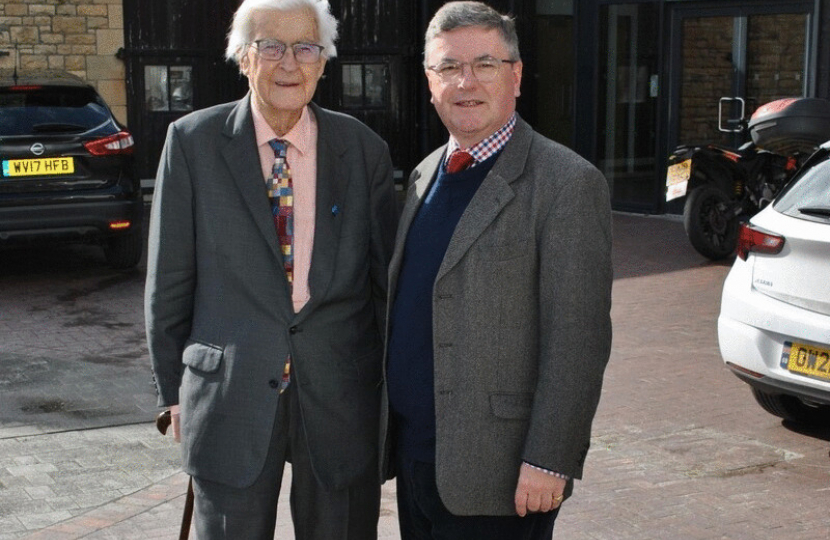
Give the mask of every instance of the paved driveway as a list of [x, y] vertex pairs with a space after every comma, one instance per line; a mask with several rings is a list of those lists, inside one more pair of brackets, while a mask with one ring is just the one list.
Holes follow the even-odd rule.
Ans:
[[[707, 262], [690, 248], [678, 221], [619, 214], [615, 215], [614, 344], [584, 478], [559, 516], [556, 538], [568, 540], [678, 539], [813, 540], [830, 538], [830, 462], [828, 455], [830, 428], [805, 433], [765, 413], [754, 402], [748, 388], [723, 367], [717, 350], [716, 323], [721, 287], [729, 265]], [[176, 538], [186, 477], [178, 472], [177, 448], [149, 425], [156, 408], [145, 344], [142, 305], [144, 269], [118, 273], [107, 268], [99, 251], [88, 247], [0, 250], [0, 540], [24, 538], [157, 539]], [[380, 537], [397, 539], [393, 486], [385, 486]], [[287, 511], [280, 512], [278, 538], [293, 538]]]

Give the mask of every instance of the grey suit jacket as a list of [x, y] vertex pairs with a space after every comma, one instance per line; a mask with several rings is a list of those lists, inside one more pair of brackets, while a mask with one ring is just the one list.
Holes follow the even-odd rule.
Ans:
[[[612, 277], [610, 204], [607, 183], [599, 171], [573, 152], [537, 134], [520, 118], [513, 136], [463, 214], [452, 237], [433, 287], [434, 372], [436, 425], [436, 473], [439, 493], [446, 507], [456, 515], [515, 515], [514, 496], [522, 460], [580, 479], [611, 344], [610, 302]], [[409, 227], [434, 178], [445, 148], [438, 148], [413, 171], [390, 268], [390, 291], [395, 292]], [[393, 448], [387, 435], [388, 403], [383, 400], [382, 434], [385, 451], [381, 465], [388, 475]]]
[[378, 418], [387, 273], [397, 220], [391, 162], [386, 144], [368, 128], [351, 117], [311, 106], [318, 123], [315, 237], [309, 279], [311, 299], [299, 313], [294, 313], [257, 151], [249, 96], [241, 100], [194, 113], [171, 124], [157, 175], [151, 220], [145, 306], [149, 348], [161, 406], [182, 404], [183, 467], [191, 475], [237, 487], [252, 485], [264, 465], [278, 403], [277, 383], [289, 352], [293, 360], [293, 377], [314, 470], [323, 485], [336, 490], [348, 485], [361, 475], [373, 474], [378, 454]]

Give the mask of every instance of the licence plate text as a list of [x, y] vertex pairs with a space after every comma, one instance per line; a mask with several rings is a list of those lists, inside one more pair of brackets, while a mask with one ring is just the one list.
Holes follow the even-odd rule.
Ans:
[[688, 183], [691, 171], [691, 159], [687, 159], [679, 163], [672, 165], [667, 168], [666, 184], [667, 188], [666, 197], [666, 202], [686, 195]]
[[781, 360], [781, 367], [793, 373], [820, 380], [830, 380], [830, 350], [805, 344], [790, 342], [785, 342]]
[[71, 157], [63, 157], [61, 158], [51, 158], [8, 160], [2, 161], [2, 171], [4, 177], [37, 176], [70, 174], [74, 173], [74, 159]]

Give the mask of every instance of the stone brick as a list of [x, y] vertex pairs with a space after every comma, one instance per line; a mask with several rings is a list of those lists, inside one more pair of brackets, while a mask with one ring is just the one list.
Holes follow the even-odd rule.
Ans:
[[22, 4], [10, 4], [5, 6], [5, 16], [9, 17], [14, 16], [26, 16], [29, 12], [27, 6]]
[[69, 34], [74, 33], [82, 33], [86, 32], [86, 19], [82, 17], [56, 16], [53, 20], [53, 31]]
[[109, 22], [106, 17], [87, 17], [87, 28], [91, 30], [94, 29], [101, 29], [108, 28]]
[[78, 45], [87, 45], [94, 46], [96, 43], [96, 38], [94, 34], [88, 33], [79, 34], [67, 35], [65, 39], [65, 43], [69, 44]]
[[100, 56], [92, 55], [87, 58], [87, 70], [89, 79], [97, 81], [100, 80], [123, 79], [125, 75], [124, 63], [113, 56]]
[[65, 57], [61, 55], [53, 55], [48, 57], [48, 65], [50, 69], [61, 69], [61, 70], [65, 69]]
[[0, 17], [0, 27], [8, 28], [12, 26], [18, 26], [22, 25], [22, 17]]
[[54, 45], [49, 45], [41, 44], [35, 46], [32, 51], [34, 54], [47, 56], [52, 55], [57, 53], [57, 47]]
[[20, 62], [20, 67], [25, 70], [48, 69], [48, 63], [46, 57], [39, 55], [35, 55], [25, 54], [21, 55]]
[[65, 37], [61, 34], [57, 34], [42, 32], [40, 38], [42, 43], [51, 44], [60, 44], [65, 42]]
[[119, 4], [113, 4], [108, 7], [109, 27], [112, 29], [124, 29], [123, 12], [123, 6], [120, 2]]
[[28, 7], [28, 15], [48, 15], [53, 16], [56, 12], [55, 6], [49, 5], [37, 4], [33, 4]]
[[81, 55], [64, 55], [65, 61], [65, 69], [73, 71], [86, 70], [86, 57]]
[[71, 45], [70, 52], [66, 54], [94, 55], [96, 50], [94, 45]]
[[63, 4], [65, 5], [59, 5], [56, 10], [56, 14], [59, 15], [69, 16], [73, 16], [77, 15], [77, 7], [73, 5], [69, 5]]
[[124, 34], [122, 30], [98, 30], [96, 33], [97, 49], [98, 55], [114, 55], [118, 50], [120, 48], [124, 46]]
[[126, 107], [127, 103], [126, 92], [126, 84], [124, 79], [114, 79], [110, 80], [99, 80], [96, 85], [100, 94], [108, 104], [111, 107], [122, 106]]
[[107, 17], [107, 5], [79, 5], [77, 9], [77, 14], [82, 16], [97, 17]]
[[22, 27], [14, 27], [10, 29], [10, 36], [13, 42], [19, 44], [35, 44], [39, 43], [39, 33], [38, 28], [21, 26]]

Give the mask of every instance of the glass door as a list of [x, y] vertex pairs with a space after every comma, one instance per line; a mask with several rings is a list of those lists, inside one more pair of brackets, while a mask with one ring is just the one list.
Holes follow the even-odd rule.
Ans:
[[612, 198], [616, 208], [654, 212], [656, 195], [655, 177], [657, 164], [655, 157], [658, 99], [658, 81], [659, 6], [652, 3], [632, 3], [600, 7], [600, 49], [599, 70], [600, 76], [597, 107], [597, 164], [612, 185]]

